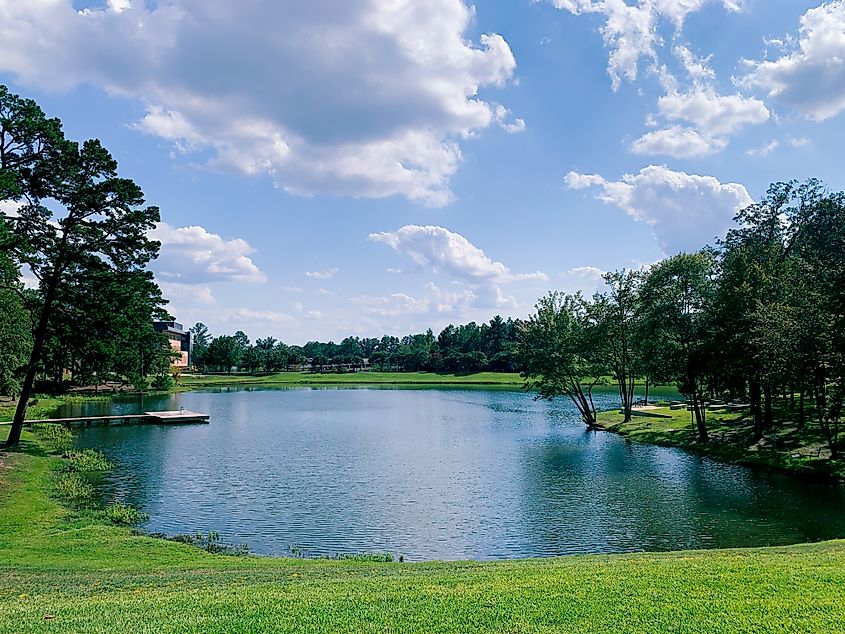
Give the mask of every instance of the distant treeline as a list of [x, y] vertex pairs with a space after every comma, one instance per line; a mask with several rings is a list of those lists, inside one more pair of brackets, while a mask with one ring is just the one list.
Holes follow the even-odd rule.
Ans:
[[490, 322], [479, 325], [473, 322], [463, 325], [449, 325], [436, 336], [430, 329], [420, 334], [410, 334], [401, 338], [386, 335], [380, 338], [347, 337], [339, 343], [311, 341], [302, 346], [288, 345], [271, 337], [251, 342], [246, 334], [240, 331], [232, 335], [210, 336], [206, 326], [200, 322], [191, 328], [193, 339], [193, 365], [201, 369], [219, 371], [243, 370], [249, 372], [269, 372], [306, 367], [316, 372], [357, 370], [365, 367], [386, 371], [409, 371], [458, 372], [496, 371], [511, 372], [518, 370], [517, 344], [520, 321], [496, 316]]

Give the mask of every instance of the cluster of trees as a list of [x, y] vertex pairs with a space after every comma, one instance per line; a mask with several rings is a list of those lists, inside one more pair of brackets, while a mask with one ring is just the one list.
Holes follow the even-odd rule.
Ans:
[[[111, 376], [142, 382], [142, 376], [167, 371], [171, 356], [166, 337], [153, 332], [152, 319], [167, 317], [161, 293], [146, 265], [157, 256], [160, 245], [146, 237], [160, 217], [158, 208], [146, 206], [141, 189], [131, 180], [119, 177], [115, 160], [97, 139], [79, 143], [66, 138], [59, 120], [46, 117], [35, 101], [19, 98], [0, 85], [0, 346], [0, 392], [18, 396], [18, 405], [7, 443], [14, 446], [19, 440], [26, 409], [37, 380], [61, 384], [70, 376], [82, 381]], [[25, 288], [21, 281], [23, 273], [35, 280], [34, 288]]]
[[704, 400], [716, 398], [750, 402], [756, 439], [774, 426], [773, 403], [777, 398], [794, 411], [800, 429], [812, 418], [819, 426], [834, 457], [838, 456], [845, 382], [845, 193], [830, 193], [818, 180], [800, 184], [793, 182], [773, 184], [764, 199], [738, 213], [735, 226], [717, 246], [673, 256], [645, 270], [606, 274], [607, 291], [590, 298], [553, 293], [539, 301], [536, 312], [523, 327], [519, 356], [528, 380], [546, 397], [568, 395], [589, 425], [596, 421], [590, 390], [606, 374], [616, 379], [626, 420], [630, 419], [635, 377], [656, 383], [676, 383], [690, 402], [700, 442], [709, 441]]
[[191, 329], [193, 340], [193, 365], [203, 369], [226, 371], [236, 368], [250, 372], [263, 371], [271, 372], [309, 365], [312, 370], [319, 372], [363, 367], [365, 359], [372, 368], [388, 371], [419, 371], [424, 370], [440, 372], [515, 371], [517, 367], [517, 344], [520, 322], [496, 316], [488, 323], [479, 325], [473, 322], [457, 326], [449, 325], [436, 338], [431, 330], [421, 334], [413, 334], [400, 338], [386, 335], [380, 338], [347, 337], [339, 343], [310, 341], [303, 346], [287, 345], [271, 337], [260, 339], [251, 345], [247, 335], [239, 331], [232, 335], [223, 335], [212, 338], [204, 324], [198, 323]]

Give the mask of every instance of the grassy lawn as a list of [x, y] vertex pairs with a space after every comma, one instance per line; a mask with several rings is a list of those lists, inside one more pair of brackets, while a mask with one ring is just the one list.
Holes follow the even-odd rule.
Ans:
[[[68, 400], [68, 397], [36, 397], [31, 400], [26, 413], [26, 419], [34, 419], [47, 418], [60, 406]], [[9, 421], [13, 419], [17, 403], [13, 400], [5, 400], [0, 403], [0, 421]]]
[[697, 633], [842, 633], [845, 620], [845, 541], [767, 549], [580, 557], [488, 563], [466, 562], [409, 564], [295, 560], [211, 555], [193, 547], [133, 534], [130, 529], [109, 525], [90, 511], [68, 510], [48, 494], [59, 458], [50, 456], [28, 432], [21, 452], [0, 455], [0, 632], [397, 632], [450, 632]]
[[826, 444], [815, 422], [809, 419], [805, 430], [799, 430], [792, 420], [794, 413], [779, 408], [775, 413], [777, 424], [774, 434], [767, 432], [763, 439], [757, 442], [753, 442], [753, 420], [748, 411], [731, 413], [715, 411], [707, 411], [707, 423], [711, 441], [704, 445], [697, 441], [689, 411], [661, 407], [657, 409], [635, 412], [631, 422], [623, 423], [619, 411], [599, 412], [598, 421], [600, 426], [639, 442], [680, 447], [735, 463], [767, 466], [798, 473], [816, 473], [845, 479], [845, 460], [831, 461]]
[[184, 375], [180, 381], [182, 389], [206, 387], [245, 386], [265, 386], [341, 385], [419, 385], [424, 386], [477, 385], [522, 387], [523, 380], [518, 373], [483, 372], [468, 374], [442, 374], [427, 372], [383, 372], [331, 373], [320, 374], [316, 373], [284, 372], [270, 375]]

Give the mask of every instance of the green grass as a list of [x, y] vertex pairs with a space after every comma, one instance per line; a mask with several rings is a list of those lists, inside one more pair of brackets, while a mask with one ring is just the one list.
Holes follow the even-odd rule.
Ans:
[[748, 412], [733, 412], [707, 411], [706, 417], [710, 440], [707, 444], [699, 443], [691, 419], [691, 412], [684, 410], [670, 410], [667, 406], [653, 410], [635, 412], [630, 423], [622, 423], [622, 414], [616, 411], [598, 413], [598, 422], [601, 427], [639, 442], [680, 447], [733, 463], [764, 466], [795, 473], [816, 474], [845, 480], [845, 460], [830, 461], [826, 443], [814, 421], [809, 419], [804, 430], [799, 430], [794, 420], [795, 414], [784, 407], [775, 410], [776, 429], [767, 432], [761, 441], [753, 441], [753, 420]]
[[578, 557], [497, 562], [407, 563], [278, 559], [211, 555], [191, 546], [133, 534], [131, 529], [110, 524], [94, 513], [69, 510], [47, 493], [58, 462], [27, 432], [20, 453], [0, 454], [0, 633], [57, 632], [389, 632], [450, 633], [477, 632], [532, 633], [536, 632], [717, 634], [724, 633], [842, 633], [845, 622], [845, 542], [762, 549]]
[[483, 372], [468, 374], [443, 374], [427, 372], [368, 372], [346, 373], [315, 373], [283, 372], [270, 375], [250, 375], [246, 374], [224, 375], [185, 375], [180, 378], [181, 389], [188, 389], [205, 387], [248, 386], [296, 386], [319, 385], [398, 385], [441, 386], [461, 385], [468, 386], [501, 386], [522, 387], [523, 380], [518, 373]]

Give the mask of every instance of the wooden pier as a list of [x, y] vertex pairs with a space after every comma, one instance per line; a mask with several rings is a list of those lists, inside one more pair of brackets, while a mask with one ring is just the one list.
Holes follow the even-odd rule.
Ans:
[[78, 428], [86, 427], [154, 424], [170, 425], [175, 424], [208, 424], [210, 415], [184, 410], [146, 412], [139, 414], [108, 416], [99, 416], [60, 418], [24, 421], [27, 426], [45, 423], [63, 425], [67, 427]]

